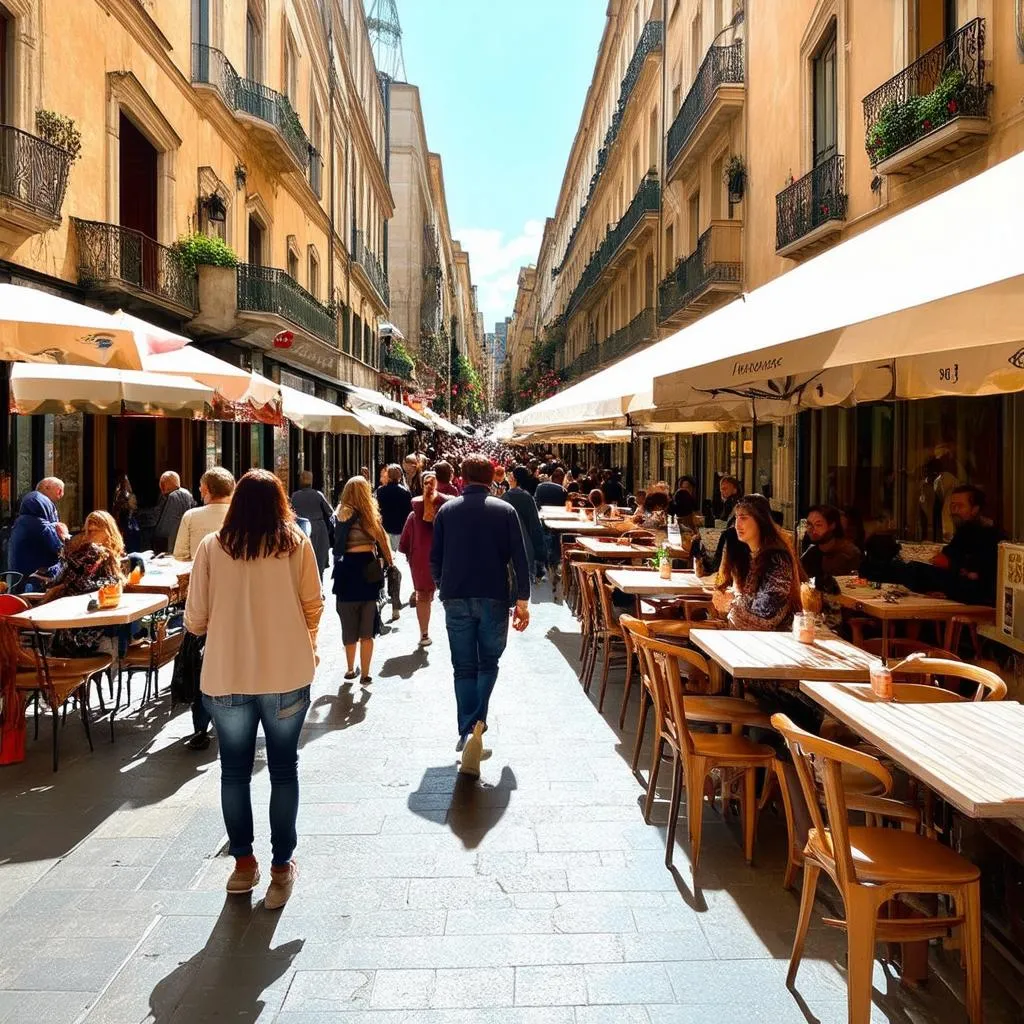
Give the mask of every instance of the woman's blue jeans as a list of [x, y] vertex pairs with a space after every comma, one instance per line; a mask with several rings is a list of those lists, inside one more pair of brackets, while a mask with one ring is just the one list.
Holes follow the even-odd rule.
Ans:
[[250, 789], [258, 727], [262, 723], [266, 746], [271, 793], [269, 810], [273, 866], [285, 866], [290, 861], [297, 843], [296, 824], [299, 804], [298, 765], [298, 741], [310, 701], [309, 685], [286, 693], [261, 694], [203, 695], [203, 702], [216, 727], [221, 767], [221, 802], [231, 855], [241, 857], [253, 854], [254, 828]]

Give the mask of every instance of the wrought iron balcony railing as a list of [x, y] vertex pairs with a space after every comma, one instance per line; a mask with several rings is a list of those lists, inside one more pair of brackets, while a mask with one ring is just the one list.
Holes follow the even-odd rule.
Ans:
[[565, 369], [566, 380], [575, 380], [592, 372], [598, 368], [600, 361], [600, 352], [597, 344], [593, 344], [572, 360]]
[[737, 261], [723, 261], [714, 258], [711, 250], [714, 228], [710, 227], [699, 238], [695, 250], [687, 257], [679, 261], [674, 269], [659, 285], [659, 315], [663, 321], [687, 306], [710, 285], [716, 283], [740, 283], [742, 279], [742, 263]]
[[600, 344], [600, 362], [607, 365], [623, 357], [655, 339], [657, 331], [655, 308], [646, 308], [625, 326], [614, 332]]
[[976, 17], [863, 99], [867, 152], [872, 164], [877, 164], [958, 117], [987, 117], [989, 87], [986, 81], [986, 63], [984, 59], [985, 19]]
[[15, 201], [33, 212], [56, 222], [60, 220], [63, 200], [65, 195], [70, 165], [70, 156], [67, 151], [40, 138], [10, 125], [0, 124], [0, 197]]
[[308, 333], [333, 346], [337, 346], [336, 317], [334, 312], [322, 304], [283, 270], [242, 263], [237, 267], [237, 310], [270, 314], [283, 318]]
[[617, 255], [647, 213], [658, 213], [660, 206], [660, 183], [657, 175], [648, 174], [642, 181], [630, 205], [615, 226], [609, 229], [601, 244], [591, 257], [567, 303], [566, 311], [569, 315], [576, 309], [586, 293], [597, 281], [602, 273]]
[[601, 148], [597, 155], [596, 168], [589, 185], [587, 198], [581, 207], [575, 224], [571, 232], [561, 261], [552, 271], [553, 278], [560, 273], [572, 251], [580, 228], [586, 216], [590, 202], [605, 168], [612, 147], [618, 136], [632, 92], [639, 78], [647, 57], [663, 46], [664, 26], [662, 21], [650, 21], [645, 25], [621, 84], [618, 102]]
[[276, 128], [303, 169], [308, 167], [311, 147], [297, 114], [286, 96], [260, 83], [240, 77], [221, 50], [201, 44], [193, 44], [192, 82], [214, 86], [229, 109], [250, 115]]
[[667, 140], [667, 160], [670, 165], [686, 145], [701, 119], [712, 104], [717, 89], [724, 84], [742, 84], [744, 80], [744, 63], [742, 41], [738, 40], [729, 46], [711, 46], [698, 71], [693, 84], [683, 102], [669, 130]]
[[411, 358], [403, 352], [394, 352], [390, 346], [382, 343], [380, 371], [406, 381], [413, 381], [415, 366]]
[[389, 282], [382, 265], [377, 256], [365, 244], [363, 232], [356, 229], [353, 240], [353, 258], [360, 265], [386, 307], [390, 305]]
[[310, 186], [317, 199], [322, 198], [322, 189], [323, 159], [318, 150], [310, 144], [309, 151], [309, 157], [308, 178]]
[[843, 155], [836, 154], [828, 158], [807, 174], [781, 192], [777, 194], [777, 250], [783, 249], [829, 221], [842, 221], [846, 219], [847, 197], [845, 190], [845, 164]]
[[168, 304], [191, 311], [197, 310], [197, 282], [193, 271], [184, 269], [174, 257], [170, 249], [139, 231], [118, 225], [73, 218], [78, 246], [78, 280], [83, 286], [114, 285], [126, 286], [150, 296], [160, 304]]

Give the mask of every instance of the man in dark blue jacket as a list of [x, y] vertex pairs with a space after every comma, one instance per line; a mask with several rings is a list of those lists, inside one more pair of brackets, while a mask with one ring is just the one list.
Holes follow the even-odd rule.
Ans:
[[14, 522], [9, 542], [8, 563], [10, 571], [22, 574], [21, 588], [38, 589], [34, 584], [27, 584], [28, 578], [36, 573], [50, 576], [54, 575], [64, 542], [68, 536], [67, 526], [60, 522], [55, 503], [63, 496], [64, 483], [56, 478], [46, 478], [38, 484], [36, 489], [26, 494], [20, 502], [18, 515]]
[[462, 751], [461, 773], [478, 777], [489, 700], [497, 679], [499, 660], [506, 646], [510, 605], [514, 630], [524, 631], [529, 622], [530, 572], [520, 519], [512, 505], [488, 495], [494, 468], [487, 457], [476, 452], [463, 459], [463, 496], [450, 499], [440, 507], [435, 516], [430, 566], [445, 611], [457, 705], [459, 741], [456, 749]]

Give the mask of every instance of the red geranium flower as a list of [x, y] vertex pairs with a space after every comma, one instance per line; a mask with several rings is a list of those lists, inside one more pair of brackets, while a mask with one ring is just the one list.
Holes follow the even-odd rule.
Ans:
[[955, 114], [958, 110], [958, 104], [955, 99], [951, 99], [947, 105], [947, 109], [950, 114]]

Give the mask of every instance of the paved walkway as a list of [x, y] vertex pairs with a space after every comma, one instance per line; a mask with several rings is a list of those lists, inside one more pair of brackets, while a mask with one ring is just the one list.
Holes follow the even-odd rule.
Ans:
[[[795, 995], [783, 984], [798, 902], [781, 888], [783, 829], [771, 816], [761, 822], [756, 869], [744, 865], [734, 830], [708, 811], [700, 890], [695, 893], [682, 838], [673, 874], [663, 866], [664, 827], [644, 825], [637, 803], [642, 789], [627, 767], [633, 718], [624, 740], [613, 728], [621, 692], [617, 673], [604, 719], [581, 690], [574, 671], [578, 637], [572, 617], [541, 587], [529, 632], [511, 637], [494, 702], [488, 740], [494, 751], [478, 784], [457, 777], [449, 661], [440, 617], [433, 624], [434, 647], [413, 654], [417, 631], [412, 610], [378, 646], [375, 681], [368, 688], [344, 683], [337, 619], [325, 614], [320, 665], [301, 755], [300, 878], [293, 899], [280, 915], [264, 911], [258, 898], [224, 898], [229, 865], [220, 814], [215, 749], [200, 755], [181, 748], [190, 719], [160, 703], [119, 723], [116, 744], [100, 741], [90, 756], [77, 723], [69, 718], [59, 775], [49, 772], [47, 723], [23, 766], [0, 770], [0, 1024], [275, 1022], [279, 1024], [709, 1024], [713, 1022], [846, 1022], [842, 935], [815, 924]], [[936, 977], [925, 994], [901, 993], [897, 979], [876, 968], [876, 1020], [904, 1024], [964, 1021], [959, 1005]], [[259, 857], [270, 860], [266, 825], [267, 775], [260, 761], [254, 781]], [[989, 980], [990, 1024], [1022, 1019], [997, 1002], [997, 984]]]

